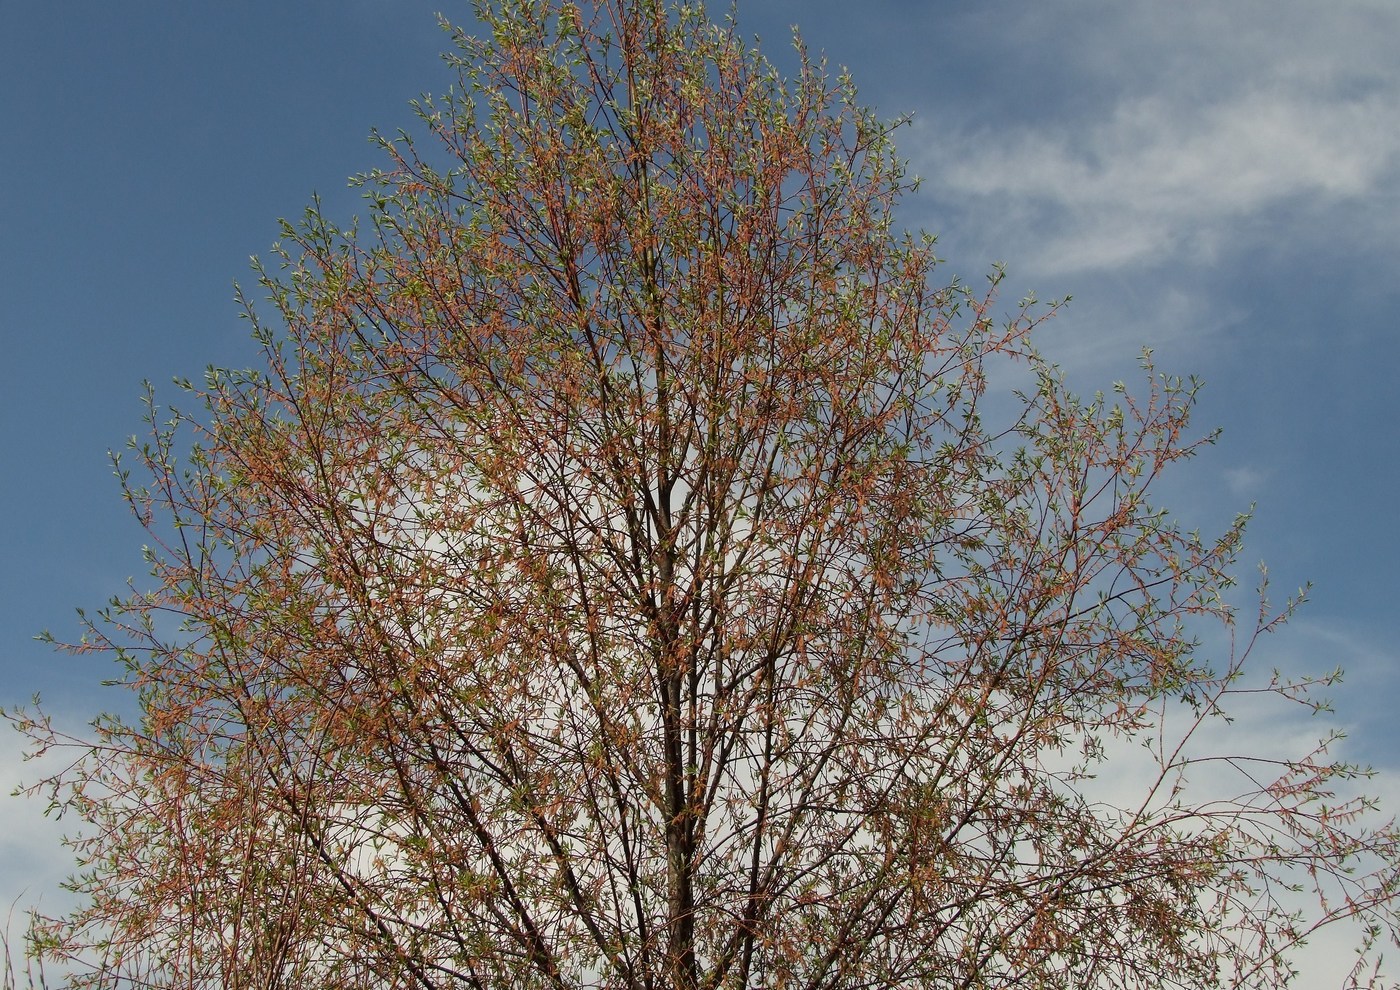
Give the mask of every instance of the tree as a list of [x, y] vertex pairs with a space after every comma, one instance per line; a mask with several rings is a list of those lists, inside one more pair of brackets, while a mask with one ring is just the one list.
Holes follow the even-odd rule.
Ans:
[[[897, 235], [892, 211], [909, 182], [883, 125], [804, 51], [790, 81], [697, 6], [667, 7], [659, 0], [502, 0], [480, 8], [490, 39], [455, 34], [460, 90], [419, 107], [435, 146], [386, 139], [387, 170], [364, 177], [373, 233], [342, 232], [315, 207], [283, 233], [281, 272], [259, 271], [278, 319], [246, 309], [267, 360], [262, 371], [210, 373], [199, 416], [157, 412], [124, 493], [153, 536], [153, 584], [95, 618], [82, 649], [112, 650], [141, 706], [137, 722], [104, 717], [79, 763], [42, 785], [90, 826], [74, 842], [88, 869], [72, 881], [85, 906], [33, 931], [41, 955], [94, 963], [78, 986], [564, 987], [725, 988], [1281, 985], [1290, 948], [1320, 923], [1359, 915], [1369, 944], [1393, 932], [1397, 832], [1363, 827], [1368, 802], [1332, 792], [1359, 773], [1319, 749], [1288, 760], [1202, 746], [1242, 690], [1310, 704], [1309, 683], [1249, 681], [1249, 648], [1284, 616], [1267, 610], [1212, 664], [1199, 640], [1202, 621], [1236, 628], [1227, 595], [1243, 522], [1211, 542], [1183, 529], [1149, 500], [1163, 472], [1199, 447], [1186, 431], [1196, 385], [1149, 372], [1145, 394], [1077, 399], [1028, 339], [1047, 311], [1027, 304], [999, 323], [994, 294], [937, 282], [932, 239]], [[1139, 752], [1131, 793], [1107, 800], [1099, 772]], [[13, 714], [40, 747], [64, 742], [41, 715]], [[1296, 913], [1288, 884], [1321, 898], [1312, 914]], [[1019, 369], [1014, 408], [991, 388]]]

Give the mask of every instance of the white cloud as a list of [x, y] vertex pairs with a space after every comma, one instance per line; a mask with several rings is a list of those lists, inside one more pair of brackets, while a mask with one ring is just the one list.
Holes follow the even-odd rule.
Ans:
[[983, 198], [1020, 224], [1027, 221], [1043, 233], [1027, 262], [1032, 270], [1048, 274], [1116, 268], [1130, 264], [1213, 260], [1222, 241], [1240, 232], [1242, 222], [1275, 204], [1300, 197], [1325, 207], [1329, 201], [1365, 196], [1390, 175], [1400, 157], [1400, 101], [1390, 94], [1337, 103], [1297, 93], [1247, 92], [1209, 107], [1187, 106], [1158, 96], [1119, 105], [1110, 118], [1070, 134], [1039, 129], [1010, 134], [983, 133], [959, 143], [955, 153], [932, 152], [930, 175], [950, 196]]
[[10, 935], [13, 940], [22, 929], [21, 919], [33, 908], [50, 914], [60, 911], [69, 901], [69, 895], [60, 889], [60, 884], [75, 868], [74, 854], [61, 843], [67, 821], [58, 822], [44, 814], [46, 802], [43, 797], [16, 796], [11, 793], [22, 784], [27, 785], [56, 770], [60, 754], [37, 760], [24, 760], [25, 747], [20, 736], [7, 725], [0, 724], [0, 819], [5, 825], [0, 841], [0, 909], [10, 914]]
[[[1224, 15], [1187, 4], [1166, 24], [1145, 6], [1137, 16], [1112, 18], [1092, 40], [1100, 48], [1080, 65], [1066, 65], [1060, 87], [1092, 89], [1094, 111], [1071, 113], [1058, 103], [1027, 124], [995, 129], [949, 118], [957, 109], [930, 112], [935, 126], [914, 129], [904, 146], [932, 193], [964, 214], [956, 232], [974, 231], [978, 240], [1019, 247], [1018, 265], [1032, 273], [1056, 275], [1178, 263], [1210, 264], [1222, 250], [1248, 244], [1254, 224], [1276, 207], [1297, 210], [1315, 226], [1327, 226], [1329, 209], [1393, 193], [1400, 173], [1400, 74], [1389, 55], [1380, 57], [1367, 46], [1379, 18], [1400, 31], [1400, 17], [1354, 8], [1326, 23], [1303, 5], [1279, 4], [1284, 16], [1256, 22], [1245, 4]], [[1155, 37], [1159, 45], [1137, 63], [1101, 53], [1130, 49], [1141, 36]], [[1391, 217], [1372, 216], [1392, 242], [1400, 239]]]

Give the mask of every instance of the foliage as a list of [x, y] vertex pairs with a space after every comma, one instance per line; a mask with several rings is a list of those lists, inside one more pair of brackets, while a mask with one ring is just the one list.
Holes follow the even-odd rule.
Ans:
[[[1267, 611], [1212, 665], [1197, 640], [1200, 621], [1236, 624], [1225, 594], [1243, 523], [1211, 542], [1183, 529], [1148, 498], [1163, 472], [1198, 447], [1186, 431], [1196, 385], [1149, 373], [1145, 393], [1077, 399], [1027, 340], [1044, 313], [1028, 306], [999, 323], [992, 295], [936, 281], [933, 241], [896, 235], [892, 211], [908, 180], [883, 125], [799, 46], [800, 71], [785, 80], [729, 27], [656, 0], [504, 0], [480, 11], [492, 37], [455, 36], [460, 89], [419, 107], [436, 145], [386, 139], [387, 169], [364, 178], [373, 231], [341, 231], [315, 208], [283, 233], [283, 271], [262, 273], [278, 320], [248, 312], [267, 359], [262, 371], [210, 373], [199, 417], [156, 413], [126, 495], [153, 535], [154, 590], [122, 600], [92, 623], [83, 649], [112, 650], [141, 706], [138, 722], [105, 717], [80, 763], [42, 786], [90, 826], [77, 840], [85, 907], [34, 929], [43, 956], [93, 964], [79, 986], [563, 987], [1276, 986], [1288, 974], [1287, 951], [1317, 923], [1359, 914], [1378, 938], [1392, 922], [1397, 835], [1361, 827], [1366, 802], [1331, 796], [1355, 772], [1319, 749], [1291, 759], [1207, 747], [1234, 694], [1250, 689], [1308, 703], [1307, 685], [1242, 681], [1254, 637], [1280, 620]], [[15, 716], [40, 747], [64, 742], [37, 713]], [[1312, 913], [1296, 913], [1288, 884], [1318, 894]], [[1030, 385], [1014, 395], [991, 387], [1015, 374]], [[1128, 779], [1099, 776], [1135, 752]]]

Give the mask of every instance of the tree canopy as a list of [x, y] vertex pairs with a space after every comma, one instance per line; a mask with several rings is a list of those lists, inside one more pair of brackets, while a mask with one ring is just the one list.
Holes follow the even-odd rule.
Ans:
[[[77, 986], [811, 988], [1277, 986], [1287, 979], [1289, 951], [1319, 924], [1358, 915], [1368, 944], [1393, 937], [1398, 835], [1345, 788], [1360, 773], [1327, 753], [1234, 753], [1203, 744], [1242, 691], [1310, 705], [1313, 683], [1250, 679], [1249, 650], [1282, 616], [1264, 607], [1239, 625], [1228, 595], [1244, 522], [1205, 540], [1153, 503], [1154, 485], [1202, 442], [1187, 427], [1196, 384], [1147, 371], [1142, 389], [1077, 398], [1030, 341], [1047, 310], [1028, 303], [1001, 317], [995, 295], [940, 276], [932, 238], [901, 234], [893, 211], [911, 183], [884, 124], [802, 47], [790, 78], [698, 5], [645, 0], [501, 0], [478, 5], [488, 36], [453, 32], [459, 87], [418, 107], [429, 137], [384, 139], [385, 169], [363, 177], [369, 223], [346, 232], [316, 207], [283, 231], [278, 266], [259, 271], [268, 300], [246, 308], [266, 363], [248, 372], [211, 372], [196, 415], [152, 410], [150, 436], [120, 463], [125, 495], [152, 534], [152, 584], [94, 618], [82, 648], [113, 651], [141, 718], [104, 717], [76, 765], [41, 786], [80, 818], [81, 908], [33, 929], [41, 955], [88, 962]], [[65, 743], [41, 714], [11, 714], [40, 747]], [[1130, 777], [1105, 776], [1134, 753]]]

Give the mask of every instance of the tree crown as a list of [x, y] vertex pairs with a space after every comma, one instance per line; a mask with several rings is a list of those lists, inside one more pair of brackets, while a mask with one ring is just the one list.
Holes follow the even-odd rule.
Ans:
[[[1217, 663], [1201, 658], [1199, 621], [1236, 622], [1225, 597], [1244, 522], [1211, 541], [1183, 529], [1149, 499], [1162, 473], [1198, 448], [1187, 429], [1196, 383], [1150, 374], [1145, 393], [1076, 398], [1028, 340], [1044, 314], [1029, 304], [999, 321], [991, 292], [938, 281], [933, 240], [899, 234], [892, 213], [909, 180], [884, 125], [801, 47], [790, 79], [695, 4], [639, 0], [506, 0], [477, 6], [489, 37], [454, 32], [459, 88], [418, 108], [435, 145], [385, 139], [386, 169], [363, 177], [372, 225], [345, 233], [314, 208], [283, 232], [280, 271], [259, 270], [277, 319], [247, 307], [266, 366], [208, 377], [203, 416], [159, 424], [135, 455], [150, 482], [123, 481], [128, 500], [158, 538], [152, 591], [118, 601], [90, 628], [90, 647], [115, 651], [142, 706], [140, 721], [102, 720], [85, 760], [50, 782], [92, 827], [76, 844], [90, 870], [73, 880], [87, 906], [36, 929], [39, 949], [58, 957], [97, 953], [83, 984], [723, 987], [1278, 985], [1288, 975], [1287, 950], [1319, 923], [1354, 915], [1389, 926], [1397, 836], [1360, 826], [1365, 801], [1332, 803], [1332, 788], [1358, 772], [1318, 750], [1290, 758], [1196, 753], [1190, 742], [1227, 711], [1255, 637], [1280, 620], [1268, 610]], [[1133, 741], [1150, 758], [1130, 797], [1106, 804], [1092, 779]], [[1231, 798], [1196, 800], [1188, 779], [1222, 759], [1242, 774]], [[1298, 915], [1282, 890], [1298, 877], [1321, 898], [1321, 914]], [[1000, 361], [1029, 370], [1030, 388], [994, 396]], [[40, 745], [58, 741], [42, 716], [18, 716]], [[1267, 690], [1306, 702], [1305, 685], [1273, 683]]]

